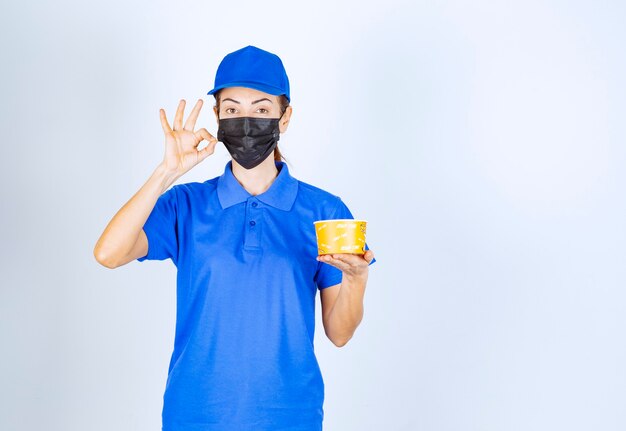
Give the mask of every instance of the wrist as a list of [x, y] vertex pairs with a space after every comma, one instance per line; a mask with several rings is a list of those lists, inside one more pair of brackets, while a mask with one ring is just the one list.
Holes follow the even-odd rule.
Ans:
[[152, 175], [156, 179], [160, 186], [164, 193], [180, 176], [175, 172], [168, 171], [163, 164], [159, 164], [154, 171]]

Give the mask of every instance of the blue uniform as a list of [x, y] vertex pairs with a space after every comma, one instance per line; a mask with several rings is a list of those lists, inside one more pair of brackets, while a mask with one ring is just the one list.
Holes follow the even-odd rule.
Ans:
[[314, 351], [315, 303], [317, 290], [341, 283], [342, 272], [333, 266], [316, 260], [317, 250], [314, 221], [324, 219], [355, 218], [339, 197], [292, 177], [285, 162], [275, 162], [279, 173], [267, 191], [255, 196], [247, 192], [233, 175], [229, 160], [222, 175], [209, 180], [175, 185], [161, 195], [143, 228], [148, 238], [148, 254], [137, 261], [171, 259], [177, 268], [177, 306], [175, 339], [163, 401], [163, 431], [318, 431], [322, 429], [324, 384]]

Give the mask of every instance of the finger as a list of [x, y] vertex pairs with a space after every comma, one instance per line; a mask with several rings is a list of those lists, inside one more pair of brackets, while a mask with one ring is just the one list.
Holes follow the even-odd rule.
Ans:
[[199, 151], [198, 150], [198, 155], [199, 161], [202, 161], [212, 154], [214, 153], [215, 148], [215, 144], [208, 144], [206, 147]]
[[344, 262], [346, 265], [353, 266], [357, 264], [361, 259], [360, 255], [346, 254], [332, 254], [333, 258], [340, 261]]
[[166, 135], [171, 133], [172, 131], [167, 120], [165, 112], [161, 107], [160, 112], [160, 117], [162, 128], [164, 132]]
[[207, 146], [198, 152], [198, 156], [200, 161], [204, 160], [206, 158], [210, 155], [214, 153], [215, 147], [218, 141], [204, 128], [195, 132], [196, 136], [200, 135], [202, 139], [201, 138], [196, 148], [203, 139], [209, 142]]
[[333, 255], [324, 255], [320, 257], [321, 261], [336, 267], [341, 270], [344, 271], [351, 267], [342, 261], [333, 257]]
[[351, 266], [347, 264], [340, 260], [334, 259], [333, 261], [329, 262], [328, 263], [334, 266], [343, 272], [347, 272], [350, 271], [351, 267]]
[[174, 130], [180, 130], [182, 127], [182, 122], [185, 104], [186, 103], [184, 99], [181, 99], [178, 106], [175, 116], [174, 123]]
[[198, 116], [203, 104], [203, 100], [199, 99], [193, 109], [185, 123], [184, 128], [186, 130], [193, 131], [194, 127], [195, 129], [195, 124], [197, 120]]
[[217, 138], [210, 134], [206, 128], [201, 128], [194, 133], [195, 136], [200, 138], [198, 145], [203, 139], [208, 141], [210, 145], [211, 144], [217, 142]]

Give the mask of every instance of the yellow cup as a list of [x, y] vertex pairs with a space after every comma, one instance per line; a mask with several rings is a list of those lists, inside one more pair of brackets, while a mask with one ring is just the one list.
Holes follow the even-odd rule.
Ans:
[[333, 219], [331, 220], [323, 220], [315, 221], [314, 224], [316, 231], [318, 250], [319, 255], [344, 253], [361, 254], [365, 254], [366, 220], [346, 219]]

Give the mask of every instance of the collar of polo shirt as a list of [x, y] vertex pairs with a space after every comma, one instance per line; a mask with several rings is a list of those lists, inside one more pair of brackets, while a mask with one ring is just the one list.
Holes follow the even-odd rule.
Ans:
[[[298, 180], [291, 176], [285, 162], [281, 161], [274, 161], [279, 172], [269, 189], [263, 193], [255, 196], [259, 201], [276, 208], [286, 211], [290, 210], [296, 198], [298, 187]], [[232, 172], [232, 159], [225, 166], [224, 173], [219, 177], [217, 185], [217, 192], [219, 201], [223, 209], [239, 203], [244, 202], [253, 196], [237, 181]]]

